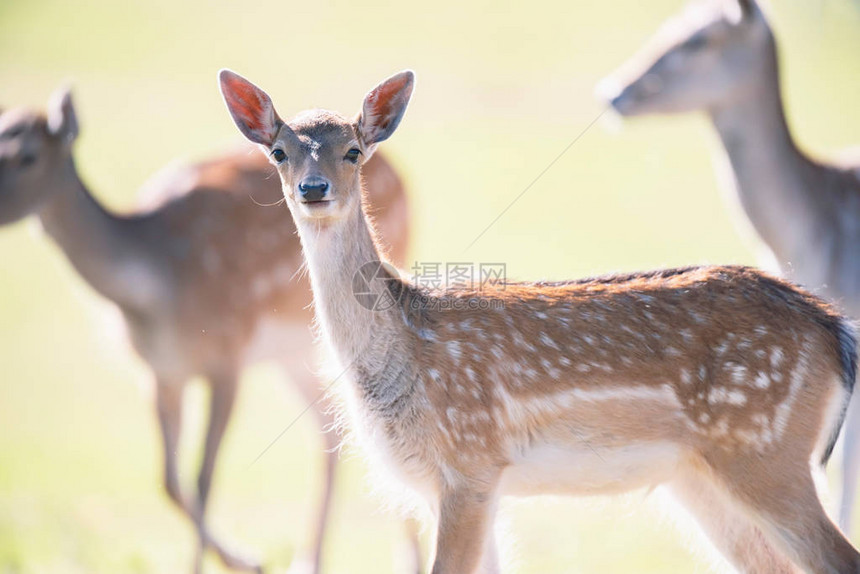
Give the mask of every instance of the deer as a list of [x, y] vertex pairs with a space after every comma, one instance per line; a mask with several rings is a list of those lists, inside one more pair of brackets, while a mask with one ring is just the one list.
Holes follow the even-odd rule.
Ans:
[[[80, 130], [70, 91], [59, 90], [51, 99], [46, 113], [24, 108], [12, 109], [0, 115], [0, 224], [8, 224], [33, 215], [92, 289], [120, 309], [131, 343], [152, 373], [164, 459], [163, 484], [170, 499], [193, 523], [200, 541], [194, 569], [201, 571], [203, 552], [211, 548], [226, 566], [239, 570], [262, 572], [262, 564], [228, 547], [210, 532], [205, 520], [217, 455], [231, 416], [242, 368], [256, 362], [273, 359], [297, 386], [322, 430], [334, 423], [313, 362], [315, 343], [309, 326], [311, 295], [294, 223], [284, 208], [280, 185], [268, 161], [246, 145], [210, 160], [167, 168], [143, 186], [141, 209], [131, 214], [116, 215], [100, 205], [77, 173], [72, 147]], [[368, 200], [393, 261], [403, 262], [408, 244], [408, 202], [403, 183], [389, 162], [380, 155], [364, 173]], [[188, 379], [203, 375], [211, 391], [210, 412], [196, 488], [190, 494], [182, 490], [176, 448], [182, 427], [183, 390]], [[321, 434], [326, 453], [320, 499], [311, 524], [305, 569], [320, 573], [324, 538], [333, 491], [339, 441], [333, 432]]]
[[696, 519], [715, 546], [740, 571], [762, 573], [790, 572], [843, 573], [860, 571], [860, 555], [824, 512], [814, 481], [832, 451], [854, 383], [858, 358], [852, 324], [825, 301], [777, 277], [743, 266], [688, 267], [557, 282], [516, 282], [499, 279], [481, 288], [458, 286], [436, 289], [400, 275], [386, 260], [359, 185], [362, 167], [400, 124], [413, 92], [415, 75], [409, 70], [393, 75], [368, 92], [356, 117], [312, 108], [284, 122], [265, 91], [226, 68], [219, 73], [219, 89], [236, 126], [277, 168], [306, 259], [320, 335], [341, 375], [339, 388], [351, 433], [375, 466], [411, 489], [430, 509], [437, 525], [431, 574], [470, 574], [500, 571], [492, 525], [500, 497], [546, 494], [595, 495], [666, 486]]
[[[765, 14], [755, 0], [723, 0], [706, 4], [696, 4], [667, 23], [651, 44], [600, 85], [598, 91], [621, 116], [705, 112], [723, 144], [717, 162], [722, 181], [728, 184], [728, 197], [735, 197], [760, 242], [761, 261], [840, 305], [851, 317], [860, 318], [860, 224], [860, 155], [847, 153], [839, 162], [827, 163], [808, 155], [796, 144], [786, 120], [781, 92], [776, 38]], [[839, 506], [839, 524], [849, 533], [860, 471], [860, 407], [855, 400], [850, 410], [844, 435], [841, 500]]]

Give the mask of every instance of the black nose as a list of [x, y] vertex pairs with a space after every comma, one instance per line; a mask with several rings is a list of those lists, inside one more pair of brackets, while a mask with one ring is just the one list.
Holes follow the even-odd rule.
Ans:
[[299, 185], [299, 190], [303, 199], [309, 202], [318, 201], [322, 200], [326, 195], [329, 188], [329, 183], [324, 179], [320, 177], [310, 177], [303, 180]]

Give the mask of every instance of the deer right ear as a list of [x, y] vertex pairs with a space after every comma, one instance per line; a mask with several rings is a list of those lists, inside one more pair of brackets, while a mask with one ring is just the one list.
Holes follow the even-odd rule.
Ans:
[[278, 116], [268, 95], [262, 90], [241, 76], [227, 69], [222, 69], [219, 73], [220, 90], [229, 111], [237, 127], [252, 142], [268, 146], [272, 145], [283, 122]]
[[379, 143], [390, 137], [400, 123], [410, 99], [414, 85], [414, 75], [412, 71], [406, 70], [391, 77], [380, 84], [366, 95], [361, 112], [358, 119], [358, 130], [364, 143], [371, 151]]
[[79, 128], [77, 118], [72, 99], [70, 89], [66, 87], [57, 90], [51, 95], [47, 110], [47, 120], [50, 133], [66, 142], [73, 142], [79, 134]]
[[737, 9], [736, 15], [733, 22], [737, 24], [748, 22], [756, 22], [762, 14], [756, 0], [732, 0], [732, 5], [729, 6], [732, 10]]

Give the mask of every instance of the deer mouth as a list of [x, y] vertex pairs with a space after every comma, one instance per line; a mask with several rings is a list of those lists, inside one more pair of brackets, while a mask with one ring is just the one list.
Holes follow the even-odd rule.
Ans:
[[298, 202], [304, 205], [313, 208], [318, 208], [326, 206], [334, 201], [332, 198], [321, 198], [319, 199], [302, 199]]
[[328, 217], [336, 212], [334, 199], [328, 198], [321, 199], [311, 200], [304, 199], [299, 202], [305, 214], [310, 217]]

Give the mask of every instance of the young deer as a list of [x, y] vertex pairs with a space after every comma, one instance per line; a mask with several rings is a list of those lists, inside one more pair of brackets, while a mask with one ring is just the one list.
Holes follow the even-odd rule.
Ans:
[[794, 572], [796, 565], [817, 573], [860, 572], [860, 556], [824, 513], [816, 493], [812, 471], [829, 456], [856, 376], [856, 341], [847, 322], [818, 299], [782, 281], [744, 267], [698, 267], [556, 283], [499, 284], [483, 290], [427, 291], [400, 278], [384, 261], [360, 194], [360, 167], [398, 126], [412, 93], [414, 75], [406, 70], [370, 91], [355, 119], [314, 109], [284, 123], [263, 91], [229, 70], [220, 73], [221, 90], [234, 121], [245, 136], [260, 146], [277, 167], [306, 257], [322, 336], [343, 368], [354, 429], [379, 460], [427, 500], [438, 518], [434, 574], [465, 574], [498, 570], [490, 529], [499, 496], [550, 493], [591, 495], [667, 484], [692, 513], [729, 561], [749, 572]]
[[[732, 170], [729, 179], [750, 222], [785, 275], [821, 292], [855, 318], [860, 317], [860, 257], [856, 246], [860, 245], [860, 162], [838, 166], [811, 159], [796, 146], [787, 125], [780, 92], [776, 42], [766, 18], [754, 0], [725, 0], [694, 8], [668, 24], [655, 43], [631, 61], [618, 80], [612, 79], [603, 84], [615, 110], [626, 116], [701, 110], [707, 112], [721, 139]], [[849, 529], [860, 468], [860, 402], [854, 400], [846, 425], [840, 522], [844, 529]]]
[[[301, 268], [303, 263], [294, 223], [283, 208], [273, 206], [283, 195], [269, 162], [246, 148], [214, 160], [167, 171], [147, 186], [150, 210], [126, 216], [113, 215], [98, 204], [78, 177], [71, 148], [79, 129], [70, 96], [66, 91], [55, 96], [46, 115], [23, 109], [9, 111], [0, 116], [0, 225], [35, 214], [78, 272], [102, 295], [119, 306], [136, 350], [152, 369], [156, 384], [157, 411], [163, 439], [165, 485], [170, 498], [195, 522], [203, 549], [212, 547], [230, 568], [258, 570], [259, 566], [224, 547], [206, 528], [204, 517], [217, 453], [231, 414], [241, 368], [250, 362], [274, 358], [280, 363], [308, 402], [317, 401], [323, 388], [311, 369], [313, 337], [309, 329], [311, 293]], [[196, 375], [205, 375], [211, 388], [211, 409], [205, 447], [194, 497], [189, 500], [181, 490], [176, 455], [181, 426], [182, 397], [185, 381]], [[382, 157], [365, 172], [368, 196], [395, 261], [403, 261], [407, 242], [407, 200], [399, 177]], [[312, 525], [311, 565], [317, 573], [335, 472], [337, 438], [325, 432], [326, 461], [322, 498]], [[314, 403], [313, 411], [321, 428], [332, 422], [326, 404]]]

